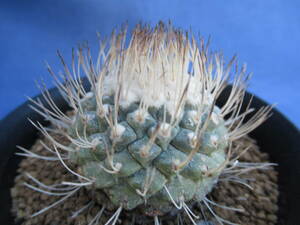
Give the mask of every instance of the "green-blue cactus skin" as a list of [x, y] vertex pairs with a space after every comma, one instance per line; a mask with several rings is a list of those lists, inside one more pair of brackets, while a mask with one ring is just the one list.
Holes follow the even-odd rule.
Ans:
[[[162, 109], [150, 108], [142, 120], [136, 120], [137, 102], [126, 108], [119, 109], [118, 122], [126, 129], [117, 140], [112, 140], [112, 131], [104, 117], [97, 116], [97, 102], [93, 96], [81, 102], [84, 118], [78, 114], [74, 116], [73, 124], [68, 130], [69, 135], [75, 138], [82, 135], [87, 137], [89, 141], [97, 140], [97, 146], [93, 148], [76, 148], [74, 144], [68, 146], [75, 150], [70, 152], [70, 160], [77, 165], [79, 171], [85, 176], [95, 181], [93, 187], [95, 193], [104, 193], [116, 208], [122, 205], [123, 209], [130, 210], [140, 208], [147, 215], [162, 214], [167, 213], [174, 208], [170, 195], [177, 204], [181, 201], [187, 202], [200, 201], [210, 192], [217, 180], [220, 173], [218, 169], [225, 161], [225, 150], [228, 145], [227, 140], [228, 131], [220, 114], [219, 108], [215, 106], [212, 113], [213, 115], [201, 137], [200, 149], [195, 153], [190, 161], [182, 168], [178, 169], [174, 167], [174, 162], [183, 162], [194, 148], [189, 138], [195, 131], [197, 123], [191, 115], [197, 107], [187, 105], [179, 122], [171, 131], [169, 136], [157, 135], [155, 141], [144, 155], [143, 153], [157, 125], [163, 120]], [[108, 173], [107, 168], [111, 170], [106, 151], [114, 145], [113, 163], [122, 165], [118, 173]], [[113, 97], [109, 96], [103, 99], [104, 104], [109, 104], [110, 108], [114, 110]], [[205, 121], [207, 113], [202, 114], [201, 123]], [[170, 115], [165, 115], [165, 121], [170, 122]], [[146, 185], [148, 190], [142, 195]], [[208, 175], [207, 175], [207, 171], [214, 171]]]

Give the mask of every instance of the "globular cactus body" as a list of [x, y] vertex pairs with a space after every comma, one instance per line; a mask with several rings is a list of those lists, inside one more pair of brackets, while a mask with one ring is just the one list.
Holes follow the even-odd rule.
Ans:
[[[196, 128], [199, 121], [205, 122], [205, 115], [197, 116], [197, 106], [190, 107], [185, 106], [179, 121], [173, 126], [169, 123], [164, 121], [160, 113], [163, 109], [153, 107], [151, 112], [139, 109], [139, 102], [132, 103], [128, 107], [119, 109], [118, 122], [115, 132], [108, 125], [105, 118], [97, 115], [97, 104], [94, 98], [94, 94], [90, 91], [89, 97], [83, 101], [81, 115], [75, 115], [73, 123], [69, 128], [69, 133], [73, 138], [86, 136], [93, 143], [97, 143], [94, 147], [86, 148], [76, 148], [69, 153], [71, 161], [76, 164], [83, 175], [95, 181], [93, 188], [97, 191], [104, 192], [118, 209], [120, 203], [126, 210], [132, 210], [139, 206], [147, 214], [153, 214], [152, 212], [164, 213], [173, 208], [170, 196], [177, 202], [201, 201], [212, 188], [220, 173], [219, 169], [225, 161], [225, 149], [228, 145], [228, 132], [218, 107], [214, 106], [211, 117], [206, 128], [200, 137], [201, 141], [200, 147], [189, 161], [189, 156], [196, 146]], [[113, 115], [114, 102], [106, 102], [106, 106]], [[113, 99], [113, 96], [106, 96], [102, 99]], [[113, 172], [112, 163], [117, 169]], [[113, 149], [114, 154], [109, 156]], [[155, 134], [156, 140], [152, 140]], [[209, 170], [214, 173], [208, 174]], [[72, 149], [75, 144], [71, 144]]]
[[[146, 217], [150, 216], [154, 218], [155, 224], [159, 224], [158, 216], [171, 214], [174, 209], [184, 209], [193, 223], [195, 217], [189, 207], [198, 202], [210, 203], [206, 197], [222, 175], [228, 176], [250, 170], [237, 161], [238, 157], [233, 155], [233, 142], [251, 131], [267, 118], [271, 108], [267, 107], [257, 111], [248, 122], [243, 123], [246, 116], [254, 110], [248, 107], [241, 113], [246, 84], [249, 78], [245, 73], [244, 67], [235, 78], [228, 98], [222, 106], [218, 107], [215, 103], [226, 86], [230, 76], [233, 60], [225, 67], [221, 54], [209, 54], [207, 48], [201, 40], [199, 45], [195, 38], [184, 35], [181, 31], [160, 24], [154, 29], [138, 26], [134, 29], [131, 40], [126, 45], [126, 30], [118, 35], [112, 35], [109, 46], [101, 42], [98, 58], [94, 64], [89, 49], [85, 55], [80, 48], [78, 52], [78, 66], [76, 70], [74, 54], [72, 68], [69, 69], [63, 59], [65, 83], [61, 83], [49, 67], [59, 89], [73, 110], [72, 117], [60, 111], [51, 98], [49, 92], [45, 91], [43, 95], [52, 110], [47, 109], [40, 101], [33, 101], [36, 110], [52, 123], [53, 130], [67, 138], [71, 142], [68, 146], [58, 143], [45, 128], [35, 125], [52, 142], [57, 157], [67, 169], [79, 179], [74, 182], [65, 182], [64, 184], [74, 186], [74, 193], [83, 187], [90, 191], [93, 200], [109, 210], [117, 210], [107, 224], [113, 220], [114, 225], [123, 208], [132, 214], [133, 219], [138, 215]], [[85, 72], [91, 89], [87, 92], [79, 76], [81, 69]], [[44, 213], [44, 209], [33, 215]], [[72, 164], [73, 171], [66, 165]], [[236, 167], [240, 169], [230, 171]], [[46, 160], [50, 158], [40, 157]]]

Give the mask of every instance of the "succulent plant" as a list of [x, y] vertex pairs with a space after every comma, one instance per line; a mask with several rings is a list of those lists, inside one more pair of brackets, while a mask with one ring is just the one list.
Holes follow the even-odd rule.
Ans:
[[[232, 143], [250, 132], [268, 118], [271, 107], [261, 108], [244, 124], [245, 117], [254, 111], [249, 106], [241, 113], [243, 99], [249, 76], [245, 71], [245, 66], [233, 72], [231, 68], [236, 61], [234, 57], [226, 66], [220, 53], [209, 53], [207, 47], [202, 40], [198, 41], [191, 34], [175, 29], [170, 25], [160, 24], [153, 28], [139, 25], [133, 30], [130, 40], [126, 40], [127, 34], [125, 29], [118, 34], [113, 34], [109, 43], [101, 41], [97, 60], [93, 61], [90, 50], [79, 48], [77, 55], [73, 54], [73, 62], [70, 69], [60, 55], [64, 68], [61, 80], [48, 68], [54, 78], [61, 93], [72, 109], [71, 115], [61, 112], [52, 100], [48, 91], [44, 90], [43, 95], [48, 107], [41, 102], [32, 100], [34, 109], [51, 122], [52, 127], [48, 129], [38, 124], [34, 124], [54, 145], [47, 147], [78, 180], [62, 184], [73, 187], [63, 199], [75, 194], [81, 188], [85, 188], [93, 195], [93, 200], [107, 209], [116, 211], [107, 224], [115, 224], [122, 210], [141, 217], [153, 218], [155, 224], [159, 224], [159, 218], [181, 209], [186, 212], [192, 223], [196, 224], [194, 215], [190, 208], [194, 203], [203, 202], [208, 205], [207, 195], [218, 182], [218, 178], [226, 171], [238, 168], [243, 172], [243, 166], [233, 155], [234, 150]], [[221, 106], [216, 106], [216, 101], [234, 73], [231, 91], [225, 104]], [[49, 129], [70, 139], [70, 145], [64, 145], [53, 138]], [[90, 88], [86, 90], [80, 76], [80, 71], [84, 72]], [[55, 206], [55, 204], [34, 214], [35, 216]], [[50, 160], [49, 156], [40, 158]], [[219, 218], [219, 222], [225, 222]]]

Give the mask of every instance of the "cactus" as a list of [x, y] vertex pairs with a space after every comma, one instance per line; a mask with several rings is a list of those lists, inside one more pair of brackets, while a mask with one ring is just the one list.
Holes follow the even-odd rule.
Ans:
[[[244, 118], [254, 110], [249, 107], [242, 113], [240, 113], [248, 77], [243, 66], [237, 73], [233, 81], [230, 95], [224, 105], [218, 107], [215, 102], [228, 84], [231, 74], [231, 65], [236, 62], [234, 57], [226, 67], [221, 54], [210, 54], [202, 40], [198, 42], [193, 36], [160, 23], [153, 29], [147, 26], [138, 25], [133, 31], [130, 40], [126, 44], [126, 28], [118, 34], [113, 34], [109, 43], [101, 42], [97, 60], [93, 62], [90, 50], [79, 48], [76, 58], [74, 53], [71, 70], [59, 54], [64, 66], [63, 83], [48, 66], [61, 93], [72, 109], [72, 115], [66, 115], [54, 104], [48, 91], [42, 91], [48, 108], [40, 101], [32, 100], [34, 109], [44, 116], [52, 125], [51, 130], [61, 134], [69, 139], [70, 145], [59, 144], [41, 124], [34, 124], [54, 145], [48, 147], [68, 170], [79, 178], [75, 181], [62, 183], [74, 188], [72, 195], [81, 188], [86, 188], [91, 194], [96, 202], [101, 205], [105, 204], [106, 209], [117, 211], [107, 223], [115, 224], [122, 210], [137, 216], [154, 219], [155, 224], [159, 224], [159, 217], [171, 214], [176, 210], [184, 210], [195, 225], [195, 217], [190, 208], [197, 202], [207, 202], [207, 196], [227, 169], [239, 168], [243, 172], [243, 165], [239, 164], [234, 154], [233, 142], [249, 133], [268, 118], [271, 107], [265, 107], [256, 112], [245, 124]], [[80, 70], [85, 72], [90, 88], [88, 92], [84, 86], [80, 77]], [[43, 209], [33, 215], [37, 215], [47, 210]]]

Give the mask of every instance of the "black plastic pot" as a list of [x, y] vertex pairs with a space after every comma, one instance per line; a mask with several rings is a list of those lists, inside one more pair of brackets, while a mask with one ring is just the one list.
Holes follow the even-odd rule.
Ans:
[[[295, 225], [300, 224], [300, 134], [298, 129], [280, 113], [276, 110], [273, 110], [273, 114], [270, 119], [250, 134], [258, 143], [262, 150], [270, 154], [272, 162], [278, 163], [280, 191], [280, 204], [278, 217], [282, 217], [281, 212], [284, 206], [285, 213], [284, 224], [291, 225]], [[10, 195], [10, 189], [13, 185], [14, 178], [21, 158], [14, 154], [17, 150], [15, 145], [19, 145], [28, 148], [33, 144], [37, 137], [37, 131], [26, 118], [30, 118], [34, 121], [38, 121], [45, 125], [43, 118], [28, 107], [29, 103], [26, 102], [11, 113], [0, 122], [0, 225], [11, 225], [15, 224], [13, 216], [10, 212], [12, 203]], [[67, 105], [58, 93], [57, 89], [52, 89], [51, 92], [54, 100], [63, 111], [67, 110]], [[252, 107], [259, 108], [268, 104], [255, 96], [252, 103]], [[221, 104], [225, 101], [229, 91], [228, 87], [224, 92], [218, 103]], [[249, 102], [250, 96], [247, 92], [245, 102]]]

